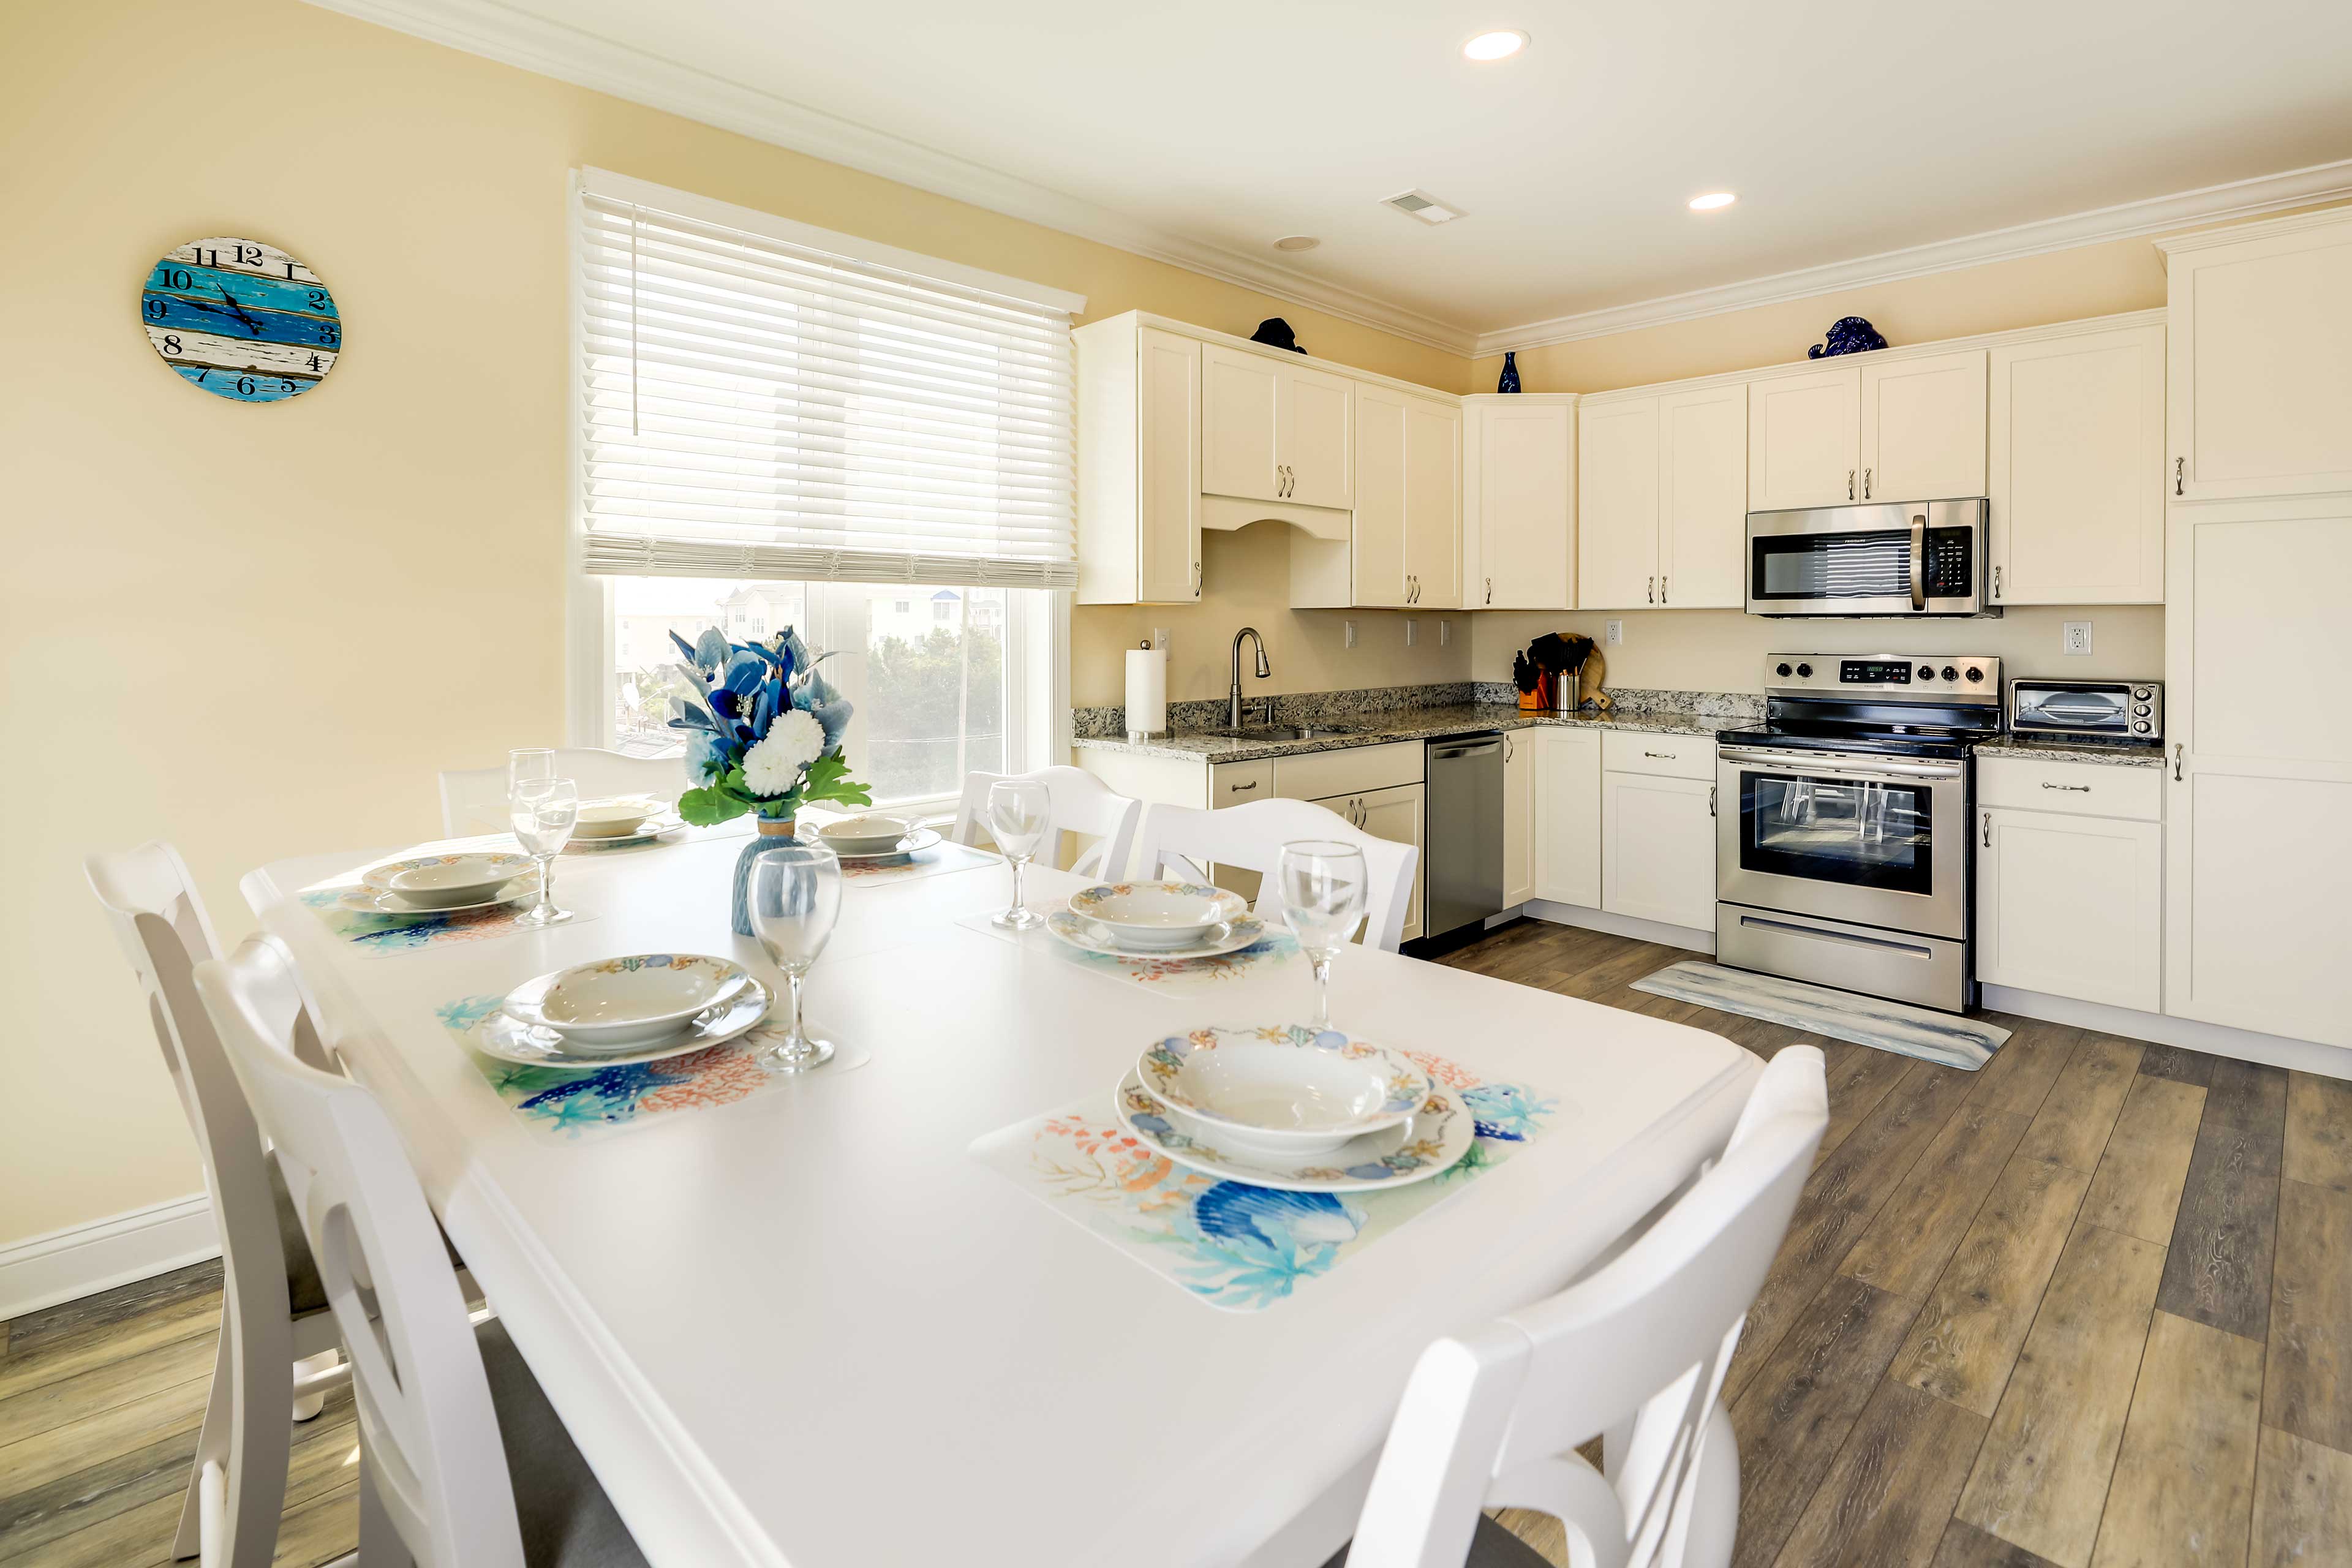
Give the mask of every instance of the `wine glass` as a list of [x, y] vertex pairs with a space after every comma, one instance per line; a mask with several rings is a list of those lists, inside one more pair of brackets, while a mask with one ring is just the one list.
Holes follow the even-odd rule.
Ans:
[[576, 784], [569, 778], [529, 779], [514, 786], [510, 802], [510, 825], [519, 843], [540, 865], [539, 898], [531, 908], [518, 917], [518, 923], [532, 927], [547, 927], [572, 920], [571, 912], [557, 908], [551, 900], [551, 869], [554, 858], [570, 840], [577, 819], [579, 800]]
[[1007, 777], [992, 783], [987, 798], [987, 817], [991, 837], [1013, 868], [1013, 890], [1011, 907], [991, 918], [995, 925], [1018, 931], [1044, 926], [1046, 917], [1026, 907], [1023, 896], [1024, 869], [1036, 854], [1051, 825], [1051, 792], [1042, 781]]
[[526, 748], [509, 750], [507, 773], [510, 805], [515, 789], [526, 782], [556, 778], [555, 752], [546, 748]]
[[1328, 973], [1331, 962], [1354, 931], [1366, 909], [1367, 870], [1360, 850], [1353, 845], [1334, 841], [1305, 840], [1284, 845], [1276, 871], [1284, 917], [1311, 961], [1317, 994], [1314, 1028], [1319, 1032], [1329, 1027]]
[[803, 977], [827, 944], [837, 918], [842, 892], [841, 864], [832, 850], [819, 844], [786, 842], [763, 849], [753, 862], [747, 887], [747, 902], [752, 931], [772, 962], [786, 975], [790, 995], [790, 1025], [784, 1038], [762, 1049], [755, 1059], [770, 1070], [795, 1073], [811, 1069], [832, 1058], [835, 1048], [830, 1042], [808, 1037], [803, 1021]]

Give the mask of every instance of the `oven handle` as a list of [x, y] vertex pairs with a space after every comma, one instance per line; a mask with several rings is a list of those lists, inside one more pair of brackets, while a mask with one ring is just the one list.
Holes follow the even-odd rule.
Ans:
[[1724, 748], [1718, 751], [1718, 760], [1728, 763], [1783, 767], [1845, 778], [1888, 783], [1907, 783], [1919, 780], [1956, 780], [1964, 776], [1964, 764], [1958, 763], [1918, 763], [1886, 762], [1860, 765], [1822, 761], [1814, 754], [1803, 752], [1767, 752]]
[[1926, 517], [1923, 511], [1912, 516], [1911, 530], [1909, 581], [1911, 605], [1914, 611], [1923, 611], [1926, 605], [1924, 566]]

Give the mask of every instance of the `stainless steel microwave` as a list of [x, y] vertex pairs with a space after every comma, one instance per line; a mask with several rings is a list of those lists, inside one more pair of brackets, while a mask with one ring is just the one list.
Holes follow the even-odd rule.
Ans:
[[2014, 735], [2162, 743], [2164, 731], [2162, 684], [2155, 681], [2020, 679], [2011, 681], [2008, 703], [2009, 727]]
[[1906, 503], [1877, 503], [1748, 513], [1748, 612], [1765, 616], [1954, 616], [1984, 614], [1989, 501], [1981, 497]]

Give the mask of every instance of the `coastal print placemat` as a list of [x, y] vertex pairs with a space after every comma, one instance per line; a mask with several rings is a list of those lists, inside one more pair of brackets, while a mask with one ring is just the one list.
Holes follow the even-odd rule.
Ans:
[[957, 924], [999, 940], [1050, 952], [1079, 968], [1165, 996], [1192, 997], [1232, 989], [1238, 982], [1290, 965], [1301, 956], [1297, 938], [1286, 930], [1269, 928], [1266, 937], [1247, 948], [1209, 958], [1178, 960], [1094, 952], [1075, 947], [1041, 928], [1024, 932], [1010, 931], [992, 923], [993, 910], [961, 919]]
[[970, 870], [1004, 864], [997, 856], [944, 840], [914, 852], [905, 858], [881, 861], [842, 860], [841, 868], [845, 881], [852, 887], [866, 887]]
[[[523, 902], [445, 914], [394, 915], [380, 911], [368, 902], [369, 891], [355, 882], [310, 889], [299, 893], [299, 900], [336, 938], [349, 942], [366, 956], [380, 957], [432, 947], [488, 940], [527, 928], [518, 922], [529, 905]], [[572, 925], [596, 919], [592, 913], [574, 910]]]
[[[476, 994], [457, 999], [436, 1009], [439, 1021], [492, 1090], [541, 1137], [566, 1142], [625, 1131], [677, 1112], [734, 1102], [781, 1088], [815, 1085], [861, 1067], [872, 1058], [869, 1048], [835, 1037], [835, 1057], [821, 1067], [798, 1075], [771, 1071], [755, 1059], [756, 1054], [783, 1035], [783, 1023], [771, 1019], [735, 1039], [699, 1051], [651, 1062], [584, 1068], [523, 1066], [483, 1055], [473, 1047], [478, 1032], [504, 1000], [501, 994]], [[810, 1032], [824, 1038], [826, 1032], [812, 1019]]]
[[1456, 1096], [1473, 1110], [1477, 1134], [1469, 1152], [1447, 1173], [1394, 1191], [1337, 1194], [1288, 1193], [1226, 1181], [1174, 1163], [1113, 1120], [1111, 1091], [985, 1136], [970, 1146], [974, 1158], [1140, 1264], [1209, 1305], [1228, 1310], [1258, 1311], [1283, 1300], [1450, 1196], [1545, 1132], [1559, 1103], [1529, 1084], [1484, 1080], [1456, 1063], [1431, 1053], [1402, 1052], [1431, 1075], [1437, 1094]]

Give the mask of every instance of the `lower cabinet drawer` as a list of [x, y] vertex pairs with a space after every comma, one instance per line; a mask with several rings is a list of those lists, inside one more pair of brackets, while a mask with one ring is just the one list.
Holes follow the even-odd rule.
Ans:
[[1602, 734], [1602, 763], [1605, 771], [1712, 780], [1716, 773], [1716, 745], [1711, 736], [1664, 734], [1611, 730]]
[[2127, 818], [2153, 822], [2162, 820], [2164, 768], [1989, 756], [1979, 757], [1978, 791], [1979, 805], [1992, 807]]
[[1275, 793], [1286, 798], [1323, 801], [1333, 795], [1360, 794], [1423, 782], [1425, 744], [1418, 740], [1285, 756], [1272, 761]]
[[1209, 807], [1215, 809], [1273, 797], [1275, 794], [1275, 762], [1269, 758], [1256, 761], [1214, 764], [1211, 770]]

